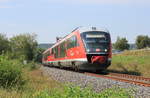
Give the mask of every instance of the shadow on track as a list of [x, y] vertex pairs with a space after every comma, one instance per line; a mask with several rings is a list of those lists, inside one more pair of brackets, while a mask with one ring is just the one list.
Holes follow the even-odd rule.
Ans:
[[111, 70], [105, 70], [109, 73], [109, 72], [113, 73], [117, 73], [124, 74], [132, 75], [141, 76], [141, 73], [137, 71], [126, 71], [128, 70], [123, 71]]
[[101, 70], [93, 72], [94, 71], [80, 70], [76, 70], [70, 67], [66, 67], [52, 66], [46, 66], [44, 67], [55, 68], [62, 70], [70, 71], [74, 72], [83, 73], [87, 72], [92, 73], [104, 75], [108, 75], [110, 73], [118, 73], [123, 74], [134, 75], [141, 76], [141, 73], [137, 71], [130, 71], [126, 70], [122, 71], [112, 70], [106, 69], [108, 70]]

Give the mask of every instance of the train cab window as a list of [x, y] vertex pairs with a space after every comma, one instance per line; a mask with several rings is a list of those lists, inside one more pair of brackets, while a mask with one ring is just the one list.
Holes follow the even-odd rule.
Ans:
[[79, 45], [77, 41], [77, 37], [75, 36], [73, 36], [67, 40], [67, 49], [69, 49], [75, 47]]
[[110, 34], [107, 32], [95, 31], [92, 31], [88, 32], [83, 32], [81, 35], [81, 37], [84, 43], [87, 53], [102, 52], [109, 52], [107, 50], [109, 49], [110, 39]]

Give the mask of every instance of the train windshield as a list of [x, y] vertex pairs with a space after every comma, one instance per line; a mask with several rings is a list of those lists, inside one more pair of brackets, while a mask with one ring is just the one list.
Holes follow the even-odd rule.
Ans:
[[88, 32], [83, 32], [81, 35], [82, 38], [86, 48], [86, 51], [89, 53], [94, 53], [97, 52], [95, 53], [100, 52], [108, 52], [110, 41], [110, 37], [109, 33], [97, 31], [92, 31]]

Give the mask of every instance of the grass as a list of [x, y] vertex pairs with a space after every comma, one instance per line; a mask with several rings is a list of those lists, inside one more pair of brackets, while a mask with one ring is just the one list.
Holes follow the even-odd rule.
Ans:
[[146, 77], [150, 77], [150, 70], [149, 72], [150, 66], [150, 50], [133, 50], [131, 51], [126, 51], [120, 54], [114, 55], [113, 56], [112, 61], [112, 65], [107, 69], [109, 70], [122, 73], [125, 73], [137, 75], [141, 75]]
[[12, 87], [16, 87], [20, 88], [24, 85], [25, 81], [23, 77], [24, 75], [22, 74], [22, 70], [21, 63], [15, 60], [11, 60], [5, 56], [4, 55], [0, 55], [0, 87], [7, 88], [11, 89]]
[[[0, 78], [2, 80], [2, 76], [6, 76], [6, 79], [5, 77], [3, 78], [7, 81], [9, 80], [11, 85], [11, 81], [10, 80], [11, 78], [16, 80], [16, 78], [18, 74], [13, 74], [15, 71], [18, 72], [16, 69], [21, 67], [21, 69], [19, 70], [21, 76], [20, 76], [21, 78], [17, 78], [19, 82], [22, 78], [24, 82], [24, 83], [19, 86], [19, 88], [18, 89], [18, 84], [15, 83], [17, 86], [10, 85], [9, 88], [4, 88], [6, 87], [2, 86], [5, 82], [1, 84], [0, 85], [0, 98], [132, 98], [132, 95], [131, 95], [129, 90], [116, 87], [110, 88], [98, 93], [94, 92], [92, 89], [88, 88], [81, 88], [77, 86], [72, 85], [68, 85], [60, 83], [47, 76], [43, 75], [43, 73], [40, 69], [39, 65], [37, 66], [38, 65], [34, 62], [30, 62], [26, 64], [23, 64], [17, 60], [13, 60], [5, 58], [5, 56], [2, 56], [0, 59], [1, 69], [1, 73], [5, 73], [4, 72], [7, 74], [2, 75]], [[12, 82], [13, 83], [14, 83], [13, 79]], [[11, 66], [14, 65], [15, 67]], [[131, 60], [133, 59], [131, 58], [130, 58]], [[120, 66], [122, 66], [121, 64]], [[120, 60], [120, 57], [119, 58]], [[11, 70], [8, 70], [9, 69]], [[13, 73], [10, 73], [11, 72]], [[15, 78], [12, 78], [13, 77]]]
[[16, 88], [10, 89], [8, 89], [0, 88], [0, 98], [132, 98], [128, 90], [115, 87], [110, 89], [105, 90], [99, 93], [92, 91], [92, 89], [88, 88], [81, 88], [77, 86], [69, 85], [65, 85], [58, 82], [52, 79], [47, 77], [48, 76], [43, 76], [42, 70], [38, 69], [30, 71], [26, 69], [23, 70], [23, 71], [25, 75], [28, 80], [28, 81], [21, 90]]
[[110, 89], [105, 90], [100, 93], [96, 93], [91, 90], [92, 89], [86, 88], [82, 89], [82, 88], [75, 86], [69, 86], [71, 85], [64, 87], [63, 91], [58, 89], [55, 89], [50, 92], [51, 91], [46, 90], [37, 92], [34, 96], [36, 96], [38, 98], [133, 98], [133, 96], [131, 96], [127, 90], [115, 87]]
[[[21, 90], [16, 88], [10, 89], [8, 89], [0, 88], [0, 98], [34, 98], [34, 94], [40, 91], [46, 90], [47, 89], [51, 91], [51, 90], [55, 88], [60, 88], [60, 90], [62, 86], [61, 85], [61, 84], [47, 77], [43, 76], [42, 71], [38, 69], [31, 71], [30, 71], [26, 69], [23, 70], [25, 71], [23, 71], [26, 77], [28, 82], [27, 82]], [[36, 98], [38, 98], [37, 96]]]

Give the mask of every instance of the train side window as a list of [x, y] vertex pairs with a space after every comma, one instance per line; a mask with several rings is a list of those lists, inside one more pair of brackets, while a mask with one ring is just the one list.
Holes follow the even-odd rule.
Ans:
[[56, 53], [56, 46], [54, 49], [54, 57], [57, 58]]
[[45, 61], [46, 59], [46, 54], [44, 52], [43, 57]]
[[55, 56], [55, 48], [54, 46], [53, 50], [54, 58]]
[[54, 52], [54, 48], [52, 48], [51, 53], [53, 56]]
[[79, 46], [79, 44], [77, 40], [77, 37], [75, 35], [74, 40], [75, 47]]
[[80, 45], [78, 43], [77, 41], [77, 37], [75, 36], [73, 36], [67, 40], [67, 49], [73, 48]]
[[58, 46], [56, 46], [55, 49], [55, 58], [58, 58], [58, 54], [59, 56], [58, 51]]
[[44, 54], [43, 55], [44, 59], [47, 60], [47, 57], [50, 56], [50, 51], [48, 51]]
[[58, 46], [57, 46], [52, 49], [52, 53], [56, 59], [57, 58], [58, 58]]
[[49, 50], [47, 56], [50, 56], [50, 52]]
[[50, 51], [47, 52], [47, 57], [50, 56]]
[[65, 57], [66, 55], [66, 51], [65, 42], [62, 42], [60, 45], [60, 57]]

